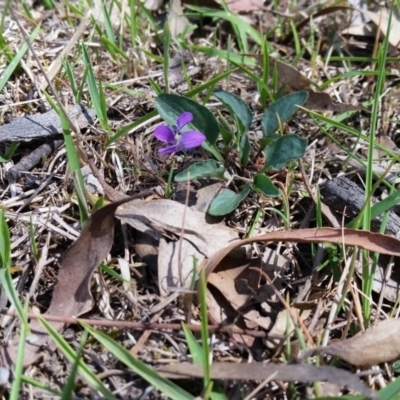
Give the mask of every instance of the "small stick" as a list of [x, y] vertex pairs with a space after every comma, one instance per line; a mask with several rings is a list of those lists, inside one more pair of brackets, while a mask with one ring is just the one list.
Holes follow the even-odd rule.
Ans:
[[7, 179], [10, 181], [15, 181], [19, 177], [21, 173], [25, 171], [29, 171], [37, 165], [45, 158], [49, 156], [64, 143], [64, 139], [51, 139], [37, 148], [29, 154], [21, 159], [17, 164], [7, 171]]

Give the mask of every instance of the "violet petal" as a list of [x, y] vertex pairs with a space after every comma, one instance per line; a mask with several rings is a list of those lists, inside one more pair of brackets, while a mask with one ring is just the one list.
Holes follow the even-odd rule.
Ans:
[[174, 143], [178, 142], [176, 140], [174, 131], [168, 126], [164, 125], [160, 125], [154, 130], [154, 135], [159, 141], [167, 143]]
[[200, 146], [206, 139], [205, 135], [203, 133], [196, 131], [188, 131], [183, 134], [180, 138], [180, 142], [182, 146], [184, 149], [188, 149]]
[[193, 120], [193, 114], [190, 112], [183, 112], [182, 115], [181, 113], [177, 119], [177, 132], [181, 132], [180, 131], [182, 128]]
[[175, 144], [164, 148], [159, 149], [158, 151], [161, 155], [166, 156], [171, 154], [180, 150], [180, 148], [179, 144]]

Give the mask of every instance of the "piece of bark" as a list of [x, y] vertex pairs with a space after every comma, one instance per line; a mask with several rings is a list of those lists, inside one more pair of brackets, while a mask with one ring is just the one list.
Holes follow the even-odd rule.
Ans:
[[[25, 142], [37, 139], [41, 139], [55, 136], [56, 135], [62, 134], [62, 127], [60, 118], [55, 110], [51, 110], [43, 114], [28, 115], [13, 121], [7, 124], [0, 126], [0, 142], [25, 141]], [[94, 123], [95, 111], [80, 104], [77, 104], [69, 107], [69, 116], [72, 121], [77, 124], [80, 129], [87, 127], [89, 125]]]
[[[359, 186], [344, 176], [339, 176], [325, 182], [320, 188], [321, 194], [323, 198], [323, 203], [327, 205], [336, 211], [341, 212], [345, 212], [349, 217], [354, 218], [360, 213], [365, 201], [365, 193]], [[389, 215], [386, 227], [386, 233], [396, 237], [399, 235], [400, 229], [400, 217], [392, 211], [389, 211]], [[378, 230], [382, 221], [382, 215], [377, 217], [372, 221], [374, 230]], [[371, 202], [376, 205], [379, 201], [379, 200], [373, 197]]]

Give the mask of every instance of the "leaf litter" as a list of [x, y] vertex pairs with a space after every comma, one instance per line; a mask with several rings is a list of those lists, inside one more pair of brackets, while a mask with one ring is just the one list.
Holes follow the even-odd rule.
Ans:
[[[119, 219], [132, 228], [135, 253], [142, 262], [147, 256], [153, 259], [152, 275], [143, 279], [138, 275], [138, 284], [143, 293], [139, 306], [149, 308], [148, 298], [167, 299], [171, 292], [178, 289], [189, 290], [192, 283], [191, 274], [196, 264], [199, 268], [204, 265], [209, 274], [209, 317], [223, 324], [223, 314], [232, 319], [235, 327], [241, 326], [254, 332], [270, 331], [278, 335], [288, 332], [288, 337], [294, 340], [293, 329], [296, 323], [302, 322], [307, 327], [318, 305], [329, 308], [331, 302], [329, 291], [336, 287], [327, 279], [326, 274], [312, 271], [313, 282], [323, 294], [309, 299], [309, 305], [316, 297], [319, 303], [305, 312], [301, 307], [305, 303], [291, 305], [290, 313], [284, 306], [271, 286], [290, 297], [293, 286], [293, 271], [299, 268], [295, 243], [335, 243], [344, 247], [353, 246], [398, 256], [398, 242], [387, 236], [354, 230], [298, 229], [297, 211], [293, 211], [292, 232], [273, 232], [243, 241], [239, 240], [247, 231], [248, 222], [244, 223], [244, 217], [249, 217], [257, 204], [247, 199], [238, 212], [222, 221], [208, 220], [205, 212], [214, 194], [210, 194], [189, 209], [185, 205], [185, 195], [180, 201], [160, 199], [155, 196], [147, 201], [135, 200], [120, 207], [116, 214]], [[53, 300], [46, 314], [54, 310], [54, 317], [61, 314], [57, 304], [62, 303], [67, 315], [78, 316], [85, 312], [93, 315], [93, 299], [89, 285], [93, 272], [110, 251], [115, 208], [115, 204], [110, 206], [105, 222], [98, 221], [95, 212], [94, 233], [98, 234], [101, 226], [108, 233], [98, 242], [85, 239], [86, 244], [79, 250], [87, 225], [83, 228], [81, 237], [65, 255], [54, 291]], [[312, 380], [327, 380], [361, 393], [370, 398], [375, 396], [358, 377], [343, 369], [323, 366], [272, 364], [269, 349], [276, 351], [279, 344], [263, 346], [263, 358], [267, 363], [237, 363], [245, 353], [232, 343], [248, 345], [251, 351], [261, 345], [250, 336], [235, 334], [228, 336], [229, 356], [235, 359], [236, 364], [215, 363], [212, 368], [212, 379], [263, 380], [269, 377], [274, 380], [301, 382]], [[161, 161], [157, 158], [156, 149], [147, 138], [149, 132], [143, 129], [137, 131], [125, 141], [118, 144], [117, 150], [123, 161], [123, 173], [105, 152], [105, 176], [121, 189], [114, 193], [121, 203], [125, 202], [125, 188], [129, 187], [134, 192], [146, 186], [158, 186], [171, 164], [170, 160]], [[398, 357], [397, 344], [395, 333], [398, 328], [396, 320], [388, 319], [365, 332], [340, 342], [332, 342], [318, 351], [322, 354], [338, 357], [353, 365], [360, 366], [391, 361]], [[317, 79], [309, 79], [309, 65], [302, 63], [294, 69], [285, 61], [273, 60], [271, 66], [277, 70], [279, 83], [285, 85], [287, 91], [295, 91], [298, 84], [309, 93], [311, 102], [305, 107], [336, 112], [351, 111], [364, 111], [362, 107], [347, 103], [335, 104], [327, 93], [318, 93]], [[145, 100], [139, 100], [123, 95], [118, 99], [110, 93], [109, 111], [124, 114], [123, 125], [128, 123], [126, 118], [137, 119], [143, 115], [143, 109], [153, 109], [153, 104], [145, 102], [156, 95], [150, 86], [146, 86]], [[145, 339], [138, 352], [147, 362], [157, 365], [157, 357], [150, 352], [157, 352], [155, 341], [178, 340], [170, 331], [164, 336], [165, 330], [150, 333], [151, 346]], [[209, 80], [220, 66], [215, 59], [210, 62], [197, 53], [191, 57], [196, 58], [195, 63], [202, 66], [196, 79]], [[251, 105], [254, 95], [244, 83], [243, 77], [235, 72], [230, 81], [235, 90]], [[165, 367], [165, 372], [201, 377], [200, 367], [182, 364]], [[64, 278], [72, 276], [62, 270], [71, 257], [81, 265], [87, 265], [73, 279], [74, 284], [68, 287]], [[164, 308], [167, 317], [182, 320], [181, 310], [173, 303]], [[134, 315], [120, 310], [134, 308], [131, 304], [123, 304], [122, 297], [114, 296], [123, 305], [120, 309], [114, 304], [110, 305], [119, 311], [115, 315], [129, 319]], [[33, 335], [30, 339], [37, 339], [36, 345], [40, 344], [45, 332], [32, 319]], [[288, 122], [288, 129], [316, 131], [312, 125], [304, 126], [302, 120], [297, 119], [295, 127]], [[52, 195], [50, 191], [35, 199], [43, 208], [55, 206], [47, 201]], [[149, 294], [148, 286], [140, 287], [146, 279], [151, 282], [155, 274], [156, 278], [152, 283], [158, 287], [157, 295]], [[104, 151], [95, 139], [82, 153]], [[18, 217], [9, 211], [8, 216], [11, 221], [29, 221], [29, 215], [20, 213]], [[102, 247], [93, 263], [85, 257], [93, 247]], [[235, 247], [239, 247], [244, 244], [250, 245], [232, 258], [225, 257]], [[290, 204], [303, 206], [300, 192], [289, 198]], [[116, 81], [115, 65], [109, 68], [105, 81]], [[170, 355], [161, 362], [181, 359], [182, 354], [172, 349]], [[272, 248], [254, 243], [278, 243], [279, 240], [287, 243], [282, 255], [280, 243]], [[40, 354], [28, 343], [26, 357], [33, 359]], [[272, 214], [270, 218], [272, 229], [282, 229]], [[188, 160], [187, 155], [174, 158], [182, 166]], [[189, 191], [201, 193], [196, 182], [189, 185]], [[59, 185], [59, 200], [65, 202], [64, 188]], [[11, 208], [18, 205], [19, 198], [5, 204]], [[161, 76], [162, 70], [153, 64], [155, 76]], [[51, 231], [52, 214], [48, 214], [47, 228]], [[263, 278], [261, 270], [271, 278], [273, 285]], [[373, 350], [361, 355], [363, 346], [368, 346]], [[113, 288], [119, 285], [108, 278], [107, 284]], [[279, 204], [279, 200], [268, 200], [267, 206]], [[217, 360], [225, 350], [217, 350], [214, 354]], [[71, 217], [62, 210], [63, 218], [71, 222]], [[141, 79], [141, 72], [134, 70], [135, 79]], [[390, 353], [388, 343], [393, 343], [395, 351]], [[138, 65], [139, 51], [132, 56]], [[185, 77], [186, 72], [179, 61], [181, 74]], [[352, 314], [351, 321], [357, 326], [357, 318]], [[277, 174], [278, 180], [284, 181], [286, 176]], [[77, 299], [73, 296], [78, 287], [80, 294]], [[286, 324], [290, 317], [294, 317], [294, 323]], [[396, 300], [395, 288], [390, 301]], [[326, 77], [326, 68], [318, 67]], [[65, 324], [59, 322], [58, 326], [61, 330]], [[348, 344], [350, 349], [348, 355], [345, 348]], [[129, 339], [121, 333], [120, 339]], [[121, 126], [114, 121], [116, 130]], [[54, 244], [60, 245], [57, 236]], [[338, 67], [334, 73], [343, 72]], [[153, 165], [147, 161], [150, 157], [153, 161]], [[124, 172], [132, 171], [131, 177]], [[282, 173], [290, 176], [289, 170]], [[264, 226], [256, 232], [262, 233]], [[283, 337], [280, 345], [288, 338]], [[9, 35], [16, 35], [11, 29]], [[44, 59], [50, 55], [44, 52]], [[338, 328], [335, 334], [343, 332]], [[148, 73], [147, 65], [143, 70]], [[83, 254], [82, 263], [79, 254]], [[14, 249], [18, 248], [17, 240]], [[272, 311], [274, 316], [267, 315]]]
[[[79, 237], [62, 259], [57, 283], [54, 288], [53, 295], [49, 308], [42, 316], [62, 315], [66, 317], [77, 317], [90, 311], [94, 305], [94, 300], [90, 288], [91, 281], [93, 274], [100, 264], [106, 257], [110, 250], [113, 242], [114, 222], [114, 214], [119, 206], [138, 197], [135, 195], [115, 202], [105, 206], [94, 213], [85, 224]], [[27, 340], [24, 356], [24, 365], [29, 365], [37, 360], [40, 356], [41, 347], [48, 344], [49, 339], [47, 332], [37, 320], [33, 320], [30, 325], [31, 333]], [[12, 365], [16, 360], [18, 345], [3, 348], [0, 357], [2, 365]], [[65, 323], [53, 323], [55, 330], [62, 330]]]

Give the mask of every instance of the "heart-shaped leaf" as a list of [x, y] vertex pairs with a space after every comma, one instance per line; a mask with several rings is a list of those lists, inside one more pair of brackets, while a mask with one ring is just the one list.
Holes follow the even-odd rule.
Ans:
[[299, 92], [291, 93], [281, 98], [265, 111], [261, 122], [263, 130], [264, 136], [268, 136], [273, 134], [278, 130], [280, 125], [287, 121], [291, 116], [293, 116], [298, 109], [298, 105], [299, 106], [303, 105], [306, 101], [308, 97], [308, 91], [301, 91]]
[[213, 93], [224, 105], [229, 111], [232, 116], [236, 119], [239, 124], [238, 129], [241, 134], [246, 133], [249, 129], [253, 120], [253, 116], [249, 107], [246, 102], [239, 97], [232, 93], [225, 91], [221, 89], [214, 89]]
[[219, 135], [219, 126], [217, 121], [209, 109], [193, 100], [186, 97], [174, 94], [167, 94], [163, 93], [158, 96], [156, 100], [155, 105], [161, 117], [165, 120], [168, 125], [172, 126], [176, 125], [178, 117], [184, 112], [191, 112], [193, 115], [193, 120], [188, 125], [190, 129], [199, 131], [205, 134], [208, 142], [212, 145], [214, 145]]
[[283, 168], [288, 161], [298, 159], [304, 156], [306, 149], [307, 144], [307, 140], [301, 138], [297, 135], [285, 135], [280, 137], [276, 140], [270, 143], [265, 147], [263, 151], [266, 158], [264, 167], [261, 172], [264, 172], [270, 169], [279, 170]]
[[193, 180], [196, 179], [211, 177], [215, 177], [220, 179], [224, 179], [224, 174], [226, 170], [220, 163], [214, 160], [208, 160], [203, 162], [198, 162], [191, 165], [184, 171], [177, 174], [174, 179], [177, 182], [185, 182], [189, 179]]
[[274, 185], [270, 178], [269, 178], [263, 174], [257, 174], [254, 178], [254, 182], [253, 189], [260, 193], [261, 193], [269, 197], [275, 197], [279, 196], [279, 192], [278, 188]]
[[227, 214], [235, 210], [239, 205], [248, 195], [251, 189], [251, 183], [246, 183], [243, 188], [238, 194], [228, 189], [221, 192], [214, 197], [210, 204], [208, 211], [209, 214], [215, 216], [222, 216]]

